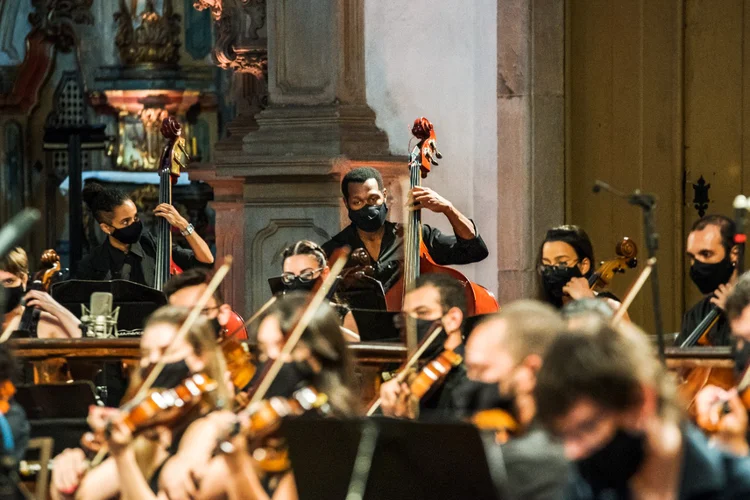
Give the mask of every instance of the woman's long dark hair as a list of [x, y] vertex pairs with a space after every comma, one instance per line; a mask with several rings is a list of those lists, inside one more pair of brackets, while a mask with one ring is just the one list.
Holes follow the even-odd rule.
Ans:
[[[359, 414], [359, 401], [355, 391], [357, 384], [355, 377], [353, 362], [339, 325], [338, 316], [332, 307], [325, 303], [320, 306], [310, 323], [303, 333], [301, 339], [310, 349], [322, 366], [321, 372], [316, 374], [312, 382], [318, 390], [326, 394], [335, 416], [353, 416]], [[293, 292], [280, 297], [269, 309], [266, 316], [274, 316], [278, 319], [282, 331], [286, 336], [294, 326], [306, 302], [307, 294], [299, 292]]]
[[[542, 243], [540, 244], [536, 261], [537, 268], [543, 263], [543, 248], [545, 243], [558, 241], [566, 243], [572, 247], [576, 253], [577, 258], [579, 262], [585, 258], [589, 260], [590, 264], [589, 271], [584, 275], [588, 278], [594, 271], [595, 262], [593, 246], [589, 237], [583, 229], [575, 225], [561, 225], [548, 230]], [[554, 304], [555, 300], [547, 293], [543, 285], [541, 273], [537, 272], [538, 279], [539, 299], [548, 303]]]

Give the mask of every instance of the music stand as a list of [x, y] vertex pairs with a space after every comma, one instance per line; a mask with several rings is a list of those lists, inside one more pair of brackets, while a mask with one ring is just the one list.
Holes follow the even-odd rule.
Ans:
[[394, 318], [398, 313], [381, 310], [352, 309], [352, 313], [354, 317], [360, 336], [361, 341], [366, 342], [401, 342], [401, 332], [395, 327]]
[[166, 296], [160, 291], [144, 285], [124, 280], [100, 281], [78, 280], [71, 280], [54, 284], [51, 288], [50, 295], [77, 317], [81, 318], [81, 305], [89, 306], [92, 292], [108, 292], [113, 294], [113, 310], [120, 306], [120, 311], [117, 328], [125, 331], [142, 330], [146, 318], [153, 312], [160, 307], [167, 304]]
[[281, 431], [288, 441], [290, 457], [300, 499], [346, 498], [360, 444], [363, 426], [371, 422], [377, 426], [376, 441], [370, 469], [360, 478], [366, 481], [364, 500], [416, 500], [491, 499], [500, 497], [492, 481], [483, 445], [477, 429], [467, 424], [431, 424], [384, 418], [349, 420], [303, 418], [283, 420]]

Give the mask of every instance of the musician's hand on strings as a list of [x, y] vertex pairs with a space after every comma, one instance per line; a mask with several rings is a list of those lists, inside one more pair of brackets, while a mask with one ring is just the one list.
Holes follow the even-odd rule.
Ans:
[[119, 408], [106, 407], [102, 407], [91, 405], [89, 408], [89, 413], [87, 419], [87, 423], [95, 433], [100, 433], [105, 432], [110, 421], [119, 416], [120, 412]]
[[573, 278], [563, 287], [562, 291], [574, 300], [577, 300], [585, 298], [595, 298], [595, 295], [591, 289], [586, 278], [578, 277], [580, 278]]
[[109, 449], [112, 455], [117, 456], [127, 449], [132, 442], [134, 437], [128, 426], [120, 419], [118, 418], [110, 422], [105, 432]]
[[[699, 426], [705, 429], [716, 429], [711, 438], [711, 442], [735, 454], [747, 455], [749, 451], [746, 435], [748, 427], [748, 414], [737, 394], [736, 390], [727, 391], [713, 385], [708, 385], [699, 391], [695, 398], [696, 420]], [[729, 412], [725, 413], [727, 408]]]
[[56, 317], [62, 307], [57, 301], [53, 299], [49, 293], [43, 291], [31, 290], [26, 293], [24, 298], [26, 307], [35, 307]]
[[73, 449], [65, 449], [59, 456], [55, 457], [54, 466], [52, 470], [51, 491], [50, 491], [52, 498], [65, 499], [71, 499], [75, 497], [75, 493], [87, 468], [86, 458], [84, 452], [79, 448]]
[[715, 292], [710, 300], [710, 302], [722, 310], [725, 310], [726, 301], [728, 297], [734, 289], [734, 284], [721, 284]]
[[178, 228], [181, 231], [185, 231], [189, 225], [186, 219], [182, 217], [174, 206], [166, 203], [162, 203], [157, 206], [154, 211], [154, 215], [161, 217], [167, 220], [171, 226]]
[[400, 383], [396, 378], [382, 384], [380, 392], [382, 413], [386, 416], [405, 418], [415, 418], [415, 414], [412, 395], [408, 385], [405, 383]]
[[451, 210], [453, 206], [452, 203], [431, 189], [426, 187], [418, 186], [412, 189], [410, 199], [413, 204], [412, 209], [413, 210], [424, 208], [437, 213], [445, 213]]
[[161, 489], [170, 500], [188, 500], [196, 497], [199, 484], [195, 479], [197, 473], [191, 461], [184, 458], [178, 454], [169, 459], [162, 470], [159, 479], [159, 484]]

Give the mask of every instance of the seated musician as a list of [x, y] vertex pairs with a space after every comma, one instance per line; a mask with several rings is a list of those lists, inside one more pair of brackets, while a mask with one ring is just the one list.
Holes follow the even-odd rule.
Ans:
[[[285, 292], [296, 291], [312, 291], [318, 281], [325, 280], [330, 272], [325, 253], [320, 246], [310, 240], [301, 240], [285, 248], [282, 254], [282, 273], [281, 277]], [[350, 309], [347, 305], [340, 302], [334, 293], [331, 304], [338, 313], [341, 319], [341, 324], [345, 328], [344, 332], [351, 332], [358, 334], [358, 328]], [[359, 336], [347, 334], [347, 341], [359, 341]]]
[[30, 333], [32, 337], [45, 338], [74, 338], [81, 337], [80, 320], [71, 312], [60, 304], [44, 291], [31, 290], [26, 292], [29, 278], [28, 259], [26, 252], [21, 247], [16, 247], [4, 258], [0, 260], [0, 279], [5, 290], [5, 297], [3, 327], [3, 331], [0, 342], [8, 340], [19, 327], [24, 311], [26, 307], [34, 308]]
[[[197, 422], [187, 431], [177, 455], [164, 468], [162, 487], [169, 498], [219, 498], [290, 499], [297, 498], [296, 488], [291, 471], [265, 472], [253, 456], [253, 449], [248, 449], [248, 439], [240, 434], [233, 438], [234, 452], [210, 458], [221, 436], [226, 434], [227, 424], [237, 420], [246, 422], [248, 407], [236, 416], [226, 412], [216, 412]], [[352, 360], [345, 341], [339, 332], [337, 315], [330, 306], [323, 304], [303, 333], [301, 339], [285, 362], [279, 376], [286, 379], [277, 384], [275, 380], [266, 396], [289, 397], [298, 389], [311, 385], [327, 396], [331, 416], [350, 417], [359, 414], [359, 402], [354, 389], [356, 385]], [[290, 294], [282, 297], [270, 307], [261, 324], [264, 328], [274, 328], [279, 336], [286, 336], [294, 326], [306, 301], [303, 294]], [[197, 495], [193, 488], [196, 483], [200, 486]]]
[[[558, 498], [560, 490], [567, 484], [569, 468], [562, 449], [535, 422], [536, 406], [532, 394], [545, 350], [565, 326], [558, 313], [548, 305], [536, 301], [524, 300], [505, 305], [501, 312], [493, 314], [484, 319], [473, 329], [466, 342], [465, 361], [468, 376], [471, 382], [466, 385], [474, 390], [456, 396], [464, 399], [456, 405], [474, 411], [497, 407], [510, 414], [520, 427], [502, 447], [502, 459], [508, 482], [499, 488], [509, 493], [509, 498]], [[478, 414], [475, 423], [484, 429]]]
[[[684, 314], [680, 333], [674, 343], [678, 346], [690, 335], [715, 306], [722, 310], [728, 294], [737, 278], [736, 267], [739, 251], [734, 242], [735, 232], [735, 224], [731, 219], [721, 215], [707, 215], [695, 222], [692, 227], [687, 239], [687, 255], [690, 260], [690, 278], [705, 297]], [[719, 346], [730, 344], [730, 330], [726, 317], [722, 314], [707, 335], [708, 345]]]
[[[138, 217], [136, 205], [127, 195], [117, 189], [104, 187], [100, 184], [88, 182], [83, 191], [83, 198], [100, 227], [107, 237], [101, 245], [95, 248], [79, 262], [76, 279], [100, 280], [123, 279], [149, 286], [154, 286], [155, 265], [157, 242], [151, 234], [144, 232], [142, 224]], [[193, 226], [181, 216], [173, 206], [168, 204], [160, 204], [154, 211], [154, 215], [165, 219], [185, 237], [192, 250], [187, 250], [176, 245], [172, 246], [172, 261], [184, 271], [196, 266], [213, 264], [214, 259], [207, 244], [194, 230]]]
[[619, 306], [619, 302], [616, 296], [606, 291], [596, 292], [591, 289], [588, 279], [595, 271], [595, 263], [593, 246], [586, 232], [580, 227], [573, 225], [563, 225], [548, 230], [539, 250], [538, 268], [541, 284], [541, 299], [559, 308], [571, 301], [586, 298], [598, 298], [605, 299], [616, 310]]
[[[744, 456], [750, 454], [750, 448], [748, 444], [748, 411], [737, 393], [737, 388], [727, 389], [708, 384], [695, 396], [696, 420], [700, 426], [708, 420], [712, 431], [709, 437], [712, 443], [736, 454]], [[725, 311], [731, 330], [734, 347], [735, 373], [740, 381], [750, 365], [750, 274], [745, 273], [739, 279], [736, 285], [726, 299]]]
[[[338, 248], [347, 245], [353, 249], [364, 248], [372, 259], [375, 272], [374, 277], [382, 283], [386, 292], [400, 277], [400, 263], [403, 259], [403, 239], [397, 236], [397, 225], [386, 220], [387, 210], [387, 195], [380, 172], [373, 167], [361, 167], [352, 170], [345, 175], [342, 181], [343, 200], [352, 223], [322, 246], [328, 256]], [[456, 264], [467, 264], [480, 261], [488, 256], [488, 250], [472, 221], [458, 211], [453, 204], [428, 187], [415, 187], [411, 194], [416, 207], [444, 214], [450, 223], [454, 232], [453, 236], [444, 235], [440, 230], [422, 224], [422, 239], [435, 263], [443, 265]]]
[[[417, 280], [414, 288], [404, 296], [403, 314], [417, 319], [417, 334], [420, 342], [426, 338], [430, 329], [438, 322], [444, 330], [421, 357], [426, 363], [447, 349], [452, 350], [463, 357], [464, 347], [461, 326], [466, 313], [466, 299], [462, 283], [447, 274], [423, 274]], [[453, 393], [466, 379], [466, 369], [462, 363], [450, 371], [444, 381], [422, 400], [415, 401], [410, 392], [408, 382], [401, 383], [395, 378], [383, 383], [380, 388], [381, 406], [383, 415], [406, 418], [435, 419], [454, 418]]]
[[566, 456], [575, 464], [575, 473], [565, 497], [569, 499], [644, 498], [714, 498], [729, 499], [750, 498], [750, 460], [735, 457], [710, 447], [702, 433], [686, 422], [677, 400], [674, 382], [655, 355], [654, 350], [642, 332], [626, 334], [604, 326], [594, 332], [566, 332], [559, 335], [546, 351], [534, 391], [538, 420], [554, 435], [561, 439]]
[[[54, 459], [51, 492], [53, 498], [109, 499], [118, 495], [122, 498], [145, 498], [156, 492], [162, 464], [177, 450], [181, 437], [188, 425], [201, 415], [190, 412], [171, 427], [161, 425], [148, 429], [134, 438], [122, 419], [120, 409], [94, 407], [88, 418], [93, 430], [105, 439], [111, 456], [95, 468], [87, 471], [86, 454], [82, 449], [67, 449]], [[203, 396], [210, 408], [231, 401], [228, 386], [222, 382], [224, 378], [224, 362], [221, 352], [216, 348], [215, 335], [208, 322], [200, 318], [189, 330], [186, 337], [169, 346], [189, 313], [185, 309], [166, 306], [155, 311], [147, 320], [141, 340], [140, 370], [134, 370], [131, 380], [131, 395], [135, 392], [155, 364], [162, 360], [166, 363], [153, 384], [154, 388], [174, 388], [193, 374], [202, 373], [219, 383], [216, 390]]]
[[[206, 289], [211, 279], [211, 270], [206, 268], [198, 267], [172, 276], [164, 285], [163, 290], [168, 299], [169, 305], [180, 307], [189, 308], [196, 304]], [[227, 332], [227, 325], [231, 318], [232, 310], [230, 306], [224, 302], [220, 289], [217, 287], [202, 312], [203, 316], [209, 321], [218, 338]]]

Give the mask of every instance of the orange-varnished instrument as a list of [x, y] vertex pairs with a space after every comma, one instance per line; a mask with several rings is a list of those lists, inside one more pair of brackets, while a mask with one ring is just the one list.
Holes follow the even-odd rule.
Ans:
[[16, 390], [15, 385], [9, 380], [4, 380], [0, 385], [0, 411], [3, 415], [7, 414], [10, 408], [10, 401], [15, 394]]
[[476, 413], [470, 418], [470, 422], [475, 425], [478, 429], [485, 431], [493, 431], [495, 434], [495, 441], [499, 444], [503, 444], [520, 431], [521, 427], [515, 418], [504, 409], [490, 409], [482, 410]]
[[241, 342], [232, 337], [225, 337], [219, 342], [227, 365], [227, 370], [230, 374], [231, 379], [235, 390], [241, 390], [247, 387], [257, 370], [252, 356]]
[[[291, 398], [273, 397], [259, 402], [249, 406], [238, 414], [238, 423], [230, 434], [230, 438], [239, 434], [248, 440], [249, 450], [261, 469], [267, 472], [282, 472], [291, 468], [284, 440], [274, 435], [278, 430], [283, 418], [294, 416], [299, 416], [311, 411], [316, 411], [323, 416], [327, 415], [330, 411], [327, 396], [319, 392], [312, 385], [294, 392]], [[225, 453], [233, 452], [234, 448], [229, 439], [224, 439], [218, 446], [219, 450]]]
[[613, 259], [602, 261], [596, 270], [588, 279], [590, 288], [595, 291], [601, 291], [607, 288], [614, 277], [618, 274], [625, 273], [626, 269], [634, 269], [637, 265], [637, 258], [638, 249], [636, 244], [629, 237], [624, 237], [621, 241], [616, 244], [615, 251], [616, 256]]
[[463, 359], [460, 355], [451, 350], [446, 349], [433, 359], [426, 363], [415, 377], [410, 382], [409, 387], [411, 393], [419, 399], [423, 398], [442, 383], [453, 368], [459, 365]]
[[[695, 421], [698, 426], [708, 433], [714, 433], [721, 430], [721, 421], [723, 417], [731, 412], [729, 402], [721, 400], [713, 404], [707, 415], [696, 415]], [[750, 411], [750, 367], [746, 367], [744, 371], [740, 376], [739, 381], [734, 390], [745, 409]], [[726, 389], [730, 389], [734, 386], [726, 387], [718, 386]]]
[[[412, 210], [404, 227], [404, 263], [401, 278], [386, 292], [386, 303], [388, 311], [398, 311], [402, 309], [404, 293], [412, 288], [414, 282], [420, 274], [435, 273], [449, 274], [461, 282], [464, 286], [467, 299], [467, 307], [468, 315], [484, 314], [498, 311], [499, 307], [495, 298], [487, 289], [470, 281], [461, 273], [455, 269], [437, 264], [430, 255], [422, 239], [421, 210]], [[421, 179], [426, 178], [433, 165], [437, 165], [436, 160], [442, 157], [436, 146], [436, 137], [433, 125], [426, 118], [422, 117], [415, 120], [412, 129], [412, 134], [420, 140], [411, 152], [409, 165], [411, 189], [421, 185]]]
[[[163, 120], [160, 130], [167, 142], [162, 152], [159, 162], [159, 171], [160, 179], [158, 204], [172, 204], [172, 185], [177, 182], [180, 175], [180, 169], [186, 167], [183, 158], [189, 159], [185, 145], [185, 140], [182, 136], [182, 127], [175, 117], [169, 116]], [[172, 274], [180, 273], [181, 269], [172, 262], [172, 229], [170, 224], [166, 219], [159, 217], [157, 221], [157, 229], [156, 233], [157, 249], [155, 268], [154, 288], [160, 290]]]
[[[33, 279], [27, 290], [48, 291], [52, 283], [58, 276], [61, 269], [60, 258], [53, 248], [43, 251], [40, 269], [35, 274]], [[22, 332], [26, 332], [30, 335], [33, 329], [34, 311], [34, 307], [26, 307], [22, 314], [17, 331]]]

